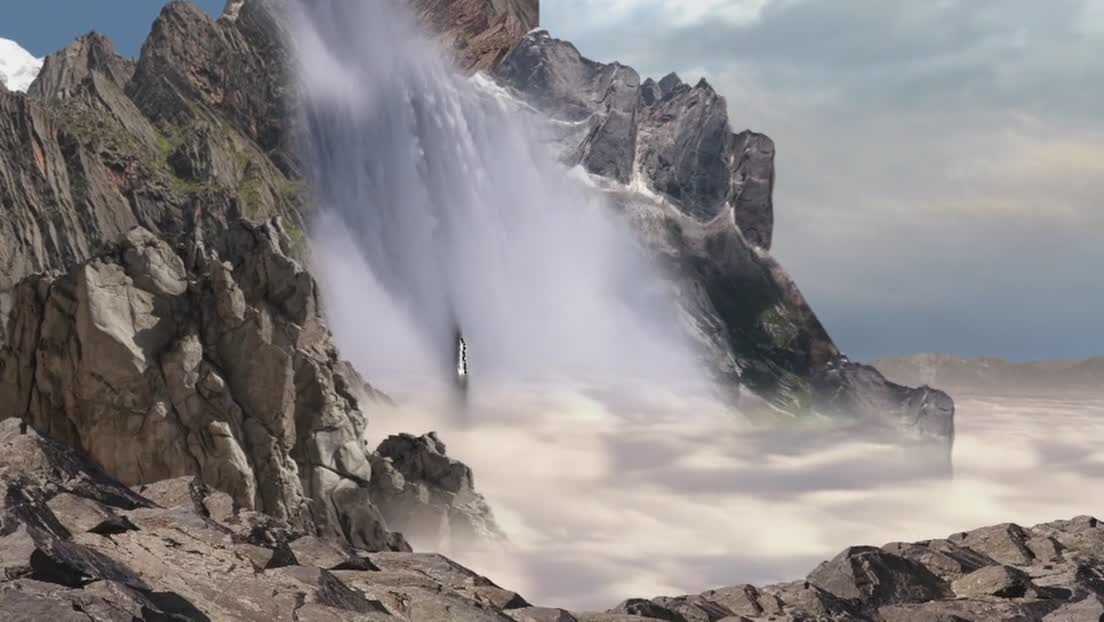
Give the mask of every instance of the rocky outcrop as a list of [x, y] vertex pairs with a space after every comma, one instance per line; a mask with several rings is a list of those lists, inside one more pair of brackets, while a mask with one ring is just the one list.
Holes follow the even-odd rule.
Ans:
[[494, 78], [528, 106], [556, 120], [551, 126], [568, 166], [580, 165], [628, 216], [674, 280], [692, 332], [712, 369], [724, 383], [742, 385], [766, 398], [773, 409], [791, 414], [815, 413], [892, 425], [949, 442], [953, 433], [953, 401], [944, 393], [929, 388], [911, 389], [889, 382], [872, 368], [847, 362], [787, 272], [768, 254], [773, 234], [774, 143], [766, 136], [751, 131], [732, 133], [725, 101], [704, 79], [691, 87], [674, 74], [642, 81], [635, 70], [617, 63], [603, 64], [584, 58], [573, 45], [540, 31], [529, 33], [494, 71]]
[[902, 357], [884, 357], [875, 362], [876, 366], [896, 382], [937, 385], [955, 393], [1054, 397], [1059, 396], [1075, 396], [1100, 397], [1104, 385], [1104, 358], [1093, 358], [1081, 360], [1058, 360], [1021, 363], [998, 358], [968, 358], [947, 354], [925, 354]]
[[409, 0], [418, 22], [441, 42], [442, 46], [449, 50], [459, 68], [466, 73], [492, 70], [525, 34], [537, 26], [539, 22], [539, 8], [537, 0]]
[[774, 181], [774, 144], [767, 136], [753, 132], [731, 133], [725, 100], [704, 79], [694, 86], [685, 84], [673, 73], [658, 82], [648, 79], [642, 83], [636, 70], [616, 63], [606, 65], [584, 58], [572, 44], [551, 37], [545, 30], [528, 34], [494, 71], [495, 78], [553, 117], [570, 122], [566, 159], [570, 165], [580, 164], [589, 172], [625, 184], [636, 183], [649, 191], [662, 194], [679, 212], [705, 223], [731, 211], [745, 239], [758, 248], [769, 249], [773, 232], [772, 190]]
[[[505, 622], [748, 622], [759, 621], [920, 622], [932, 620], [1054, 622], [1104, 620], [1104, 524], [1087, 516], [1028, 527], [1006, 524], [955, 534], [946, 539], [849, 548], [815, 568], [805, 580], [765, 586], [736, 585], [684, 596], [626, 600], [608, 612], [575, 612], [531, 605], [525, 598], [437, 554], [365, 551], [343, 541], [307, 534], [288, 522], [236, 506], [229, 497], [190, 477], [159, 481], [131, 490], [88, 462], [83, 454], [42, 436], [20, 420], [0, 421], [0, 609], [12, 620], [373, 620]], [[432, 437], [390, 439], [407, 456], [427, 456], [410, 445], [432, 444]], [[467, 476], [452, 466], [438, 471], [432, 460], [419, 466], [443, 482]]]
[[447, 456], [445, 444], [433, 432], [420, 437], [404, 434], [389, 437], [380, 444], [373, 461], [372, 481], [373, 499], [389, 525], [403, 525], [404, 534], [416, 544], [424, 544], [430, 550], [458, 549], [503, 540], [505, 535], [498, 526], [486, 501], [474, 488], [474, 479], [471, 469], [464, 464]]
[[510, 621], [503, 611], [522, 611], [529, 606], [523, 598], [435, 554], [373, 553], [305, 534], [283, 521], [240, 508], [234, 509], [196, 481], [172, 480], [145, 486], [139, 495], [90, 465], [82, 455], [42, 436], [15, 419], [0, 422], [0, 577], [0, 608], [6, 620], [214, 620], [301, 621], [309, 620]]
[[[130, 486], [190, 475], [232, 497], [235, 507], [263, 512], [305, 531], [333, 537], [372, 550], [403, 549], [407, 545], [386, 526], [414, 527], [442, 517], [458, 532], [495, 533], [488, 508], [472, 488], [470, 470], [444, 455], [444, 445], [432, 435], [407, 447], [385, 442], [378, 456], [363, 441], [367, 421], [360, 408], [380, 397], [338, 354], [319, 310], [317, 284], [290, 255], [291, 242], [278, 220], [259, 225], [241, 221], [205, 242], [200, 228], [188, 243], [175, 248], [143, 228], [134, 228], [109, 252], [63, 273], [30, 276], [15, 287], [5, 348], [0, 353], [0, 401], [9, 405], [3, 417], [17, 417], [57, 439], [86, 452], [96, 464]], [[393, 519], [387, 523], [372, 498], [374, 493]]]
[[632, 614], [648, 619], [687, 622], [775, 620], [822, 620], [888, 622], [1020, 620], [1024, 621], [1091, 620], [1104, 619], [1104, 525], [1089, 516], [1038, 525], [1030, 529], [1014, 525], [1001, 525], [953, 535], [947, 539], [908, 543], [891, 543], [880, 548], [868, 546], [850, 547], [812, 571], [804, 581], [763, 587], [739, 586], [707, 591], [697, 595], [627, 600], [610, 612]]
[[288, 255], [291, 243], [277, 221], [258, 226], [242, 221], [209, 245], [198, 234], [181, 253], [143, 228], [133, 228], [113, 251], [58, 275], [36, 275], [15, 288], [8, 344], [0, 356], [0, 396], [13, 407], [4, 415], [20, 418], [53, 437], [87, 452], [96, 463], [130, 486], [193, 474], [209, 486], [229, 493], [239, 507], [261, 511], [307, 530], [342, 538], [373, 550], [403, 546], [389, 535], [369, 498], [370, 450], [362, 442], [365, 420], [359, 406], [375, 393], [338, 355], [319, 312], [315, 281]]

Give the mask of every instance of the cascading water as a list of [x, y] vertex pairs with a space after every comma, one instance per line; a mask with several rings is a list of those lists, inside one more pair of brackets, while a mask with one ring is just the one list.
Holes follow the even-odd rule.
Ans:
[[371, 378], [409, 372], [455, 373], [455, 328], [460, 326], [469, 348], [473, 383], [489, 375], [546, 373], [677, 376], [697, 373], [688, 347], [684, 346], [674, 305], [626, 226], [595, 192], [574, 181], [552, 156], [531, 119], [509, 109], [455, 72], [441, 51], [420, 33], [400, 2], [369, 0], [363, 2], [305, 1], [293, 6], [292, 39], [298, 55], [308, 177], [319, 209], [312, 233], [312, 248], [327, 294], [328, 315], [344, 351]]

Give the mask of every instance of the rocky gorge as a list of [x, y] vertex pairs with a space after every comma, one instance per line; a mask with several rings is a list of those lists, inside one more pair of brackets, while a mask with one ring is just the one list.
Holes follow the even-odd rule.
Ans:
[[[500, 540], [504, 535], [466, 466], [449, 456], [436, 434], [392, 436], [373, 448], [364, 439], [370, 409], [387, 408], [389, 398], [342, 359], [325, 320], [317, 283], [306, 267], [306, 228], [312, 207], [297, 153], [289, 54], [276, 1], [234, 1], [217, 21], [186, 1], [166, 4], [136, 62], [118, 57], [107, 39], [92, 32], [47, 59], [26, 95], [0, 90], [0, 476], [6, 488], [0, 521], [0, 609], [18, 619], [167, 620], [278, 619], [533, 620], [752, 620], [1101, 619], [1102, 528], [1090, 517], [1027, 528], [1005, 526], [925, 543], [849, 549], [796, 584], [716, 590], [696, 596], [628, 601], [603, 614], [533, 607], [524, 598], [436, 554], [412, 552], [408, 540], [436, 544]], [[563, 160], [600, 180], [674, 279], [706, 356], [718, 379], [758, 394], [785, 417], [824, 414], [899, 427], [949, 443], [953, 437], [954, 403], [940, 390], [906, 388], [843, 356], [785, 271], [770, 257], [774, 144], [762, 133], [731, 133], [724, 100], [705, 81], [690, 87], [675, 76], [642, 81], [631, 68], [595, 63], [536, 27], [536, 7], [527, 2], [415, 2], [415, 12], [469, 71], [482, 70], [520, 102], [561, 123]]]

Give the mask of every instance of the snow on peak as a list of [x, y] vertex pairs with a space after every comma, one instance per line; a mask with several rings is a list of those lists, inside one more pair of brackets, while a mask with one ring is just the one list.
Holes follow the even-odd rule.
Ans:
[[23, 48], [17, 43], [8, 39], [0, 38], [0, 80], [10, 91], [26, 91], [40, 71], [43, 64], [43, 58], [37, 58]]

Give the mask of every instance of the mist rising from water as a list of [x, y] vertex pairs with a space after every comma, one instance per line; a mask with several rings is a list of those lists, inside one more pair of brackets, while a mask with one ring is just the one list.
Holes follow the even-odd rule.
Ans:
[[681, 332], [675, 304], [627, 228], [598, 195], [569, 178], [531, 123], [474, 88], [467, 79], [455, 73], [441, 51], [420, 34], [401, 3], [371, 0], [356, 3], [328, 1], [298, 3], [291, 33], [299, 56], [308, 176], [319, 210], [312, 234], [312, 248], [327, 293], [328, 315], [344, 351], [369, 378], [413, 372], [436, 376], [453, 368], [453, 325], [458, 323], [468, 343], [474, 384], [490, 375], [578, 374], [692, 376], [698, 371]]

